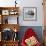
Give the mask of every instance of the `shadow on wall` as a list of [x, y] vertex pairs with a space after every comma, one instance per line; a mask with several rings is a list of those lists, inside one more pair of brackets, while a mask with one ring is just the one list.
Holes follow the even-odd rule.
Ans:
[[19, 35], [20, 43], [22, 39], [25, 32], [28, 28], [32, 28], [37, 34], [37, 36], [40, 42], [42, 43], [43, 41], [43, 36], [41, 35], [43, 35], [42, 31], [43, 33], [42, 26], [21, 26], [20, 28]]

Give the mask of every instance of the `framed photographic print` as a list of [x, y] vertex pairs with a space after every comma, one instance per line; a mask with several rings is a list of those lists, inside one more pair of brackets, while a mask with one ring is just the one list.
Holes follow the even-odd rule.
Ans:
[[2, 10], [2, 15], [9, 15], [9, 10]]
[[17, 24], [17, 16], [10, 16], [8, 19], [8, 24]]
[[35, 7], [24, 7], [23, 10], [23, 19], [26, 21], [31, 21], [29, 20], [33, 21], [37, 20], [37, 8]]

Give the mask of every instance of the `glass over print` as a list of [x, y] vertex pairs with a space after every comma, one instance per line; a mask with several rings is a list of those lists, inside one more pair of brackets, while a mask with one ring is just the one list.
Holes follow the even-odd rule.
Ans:
[[25, 20], [29, 20], [33, 21], [36, 20], [37, 16], [37, 8], [35, 7], [24, 7], [23, 10], [23, 19]]

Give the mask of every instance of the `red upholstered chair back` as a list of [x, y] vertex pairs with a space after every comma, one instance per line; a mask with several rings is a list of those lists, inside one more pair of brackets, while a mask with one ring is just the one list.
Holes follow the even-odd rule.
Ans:
[[[37, 37], [37, 35], [32, 28], [28, 28], [25, 33], [23, 38], [22, 39], [21, 45], [24, 46], [26, 46], [25, 39], [29, 39], [28, 38], [33, 36], [36, 37]], [[40, 45], [39, 44], [39, 46], [40, 46]]]

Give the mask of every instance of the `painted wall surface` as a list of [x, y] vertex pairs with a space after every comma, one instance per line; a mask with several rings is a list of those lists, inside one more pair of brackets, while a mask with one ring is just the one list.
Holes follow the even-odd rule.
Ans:
[[24, 21], [23, 18], [23, 10], [20, 11], [22, 12], [20, 18], [20, 25], [25, 26], [43, 26], [43, 19], [44, 15], [43, 17], [43, 11], [42, 0], [34, 0], [36, 1], [32, 0], [25, 0], [25, 2], [23, 2], [23, 3], [22, 10], [23, 8], [24, 7], [36, 7], [37, 9], [37, 21]]
[[[36, 1], [32, 0], [20, 0], [22, 1], [18, 0], [17, 1], [18, 4], [16, 5], [20, 7], [20, 13], [19, 22], [20, 26], [43, 26], [44, 22], [43, 24], [43, 16], [44, 18], [43, 13], [43, 9], [42, 2], [44, 1], [40, 0], [34, 0]], [[24, 21], [23, 18], [23, 7], [36, 7], [37, 9], [37, 21]], [[6, 6], [5, 7], [15, 6], [15, 2], [14, 1], [16, 0], [0, 0], [0, 6], [2, 7]]]

